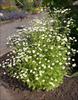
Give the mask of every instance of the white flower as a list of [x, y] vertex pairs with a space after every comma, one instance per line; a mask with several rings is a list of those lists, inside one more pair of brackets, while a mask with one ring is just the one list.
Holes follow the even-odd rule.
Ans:
[[74, 41], [77, 42], [76, 38]]
[[41, 61], [39, 61], [39, 64], [41, 64]]
[[23, 28], [23, 31], [26, 31], [24, 32], [29, 31], [25, 28]]
[[53, 46], [51, 46], [51, 51], [53, 48]]
[[39, 52], [36, 54], [39, 55]]
[[71, 37], [68, 38], [71, 40], [73, 40], [73, 38]]
[[52, 66], [56, 65], [54, 64], [56, 63], [52, 63]]
[[63, 66], [62, 68], [64, 71], [65, 67], [65, 66]]
[[28, 62], [28, 58], [25, 58], [25, 61]]
[[68, 66], [69, 65], [72, 63], [68, 62]]
[[40, 46], [40, 44], [37, 45]]
[[59, 65], [62, 65], [62, 62], [60, 62]]
[[53, 70], [53, 67], [50, 67], [51, 70]]
[[6, 73], [7, 72], [3, 72], [4, 76]]
[[46, 65], [42, 64], [42, 68], [43, 67]]
[[54, 88], [55, 86], [55, 84], [53, 82], [49, 82], [49, 84], [51, 84]]
[[33, 74], [35, 74], [35, 71], [33, 71]]
[[50, 60], [46, 61], [49, 63], [50, 63]]
[[35, 63], [37, 62], [33, 60], [32, 62]]
[[42, 24], [42, 21], [38, 19], [35, 19], [35, 22], [39, 24]]
[[36, 80], [39, 80], [38, 76], [37, 78], [36, 76]]
[[40, 51], [43, 51], [41, 50], [43, 49], [39, 48]]
[[55, 20], [50, 20], [51, 23], [55, 22], [53, 21]]
[[27, 82], [30, 82], [29, 78], [28, 80], [27, 78]]
[[52, 82], [53, 80], [53, 78], [51, 77]]
[[25, 42], [23, 42], [24, 47], [25, 46]]
[[52, 35], [49, 35], [49, 37], [52, 37]]
[[19, 77], [20, 76], [16, 76], [17, 80]]
[[68, 56], [68, 60], [71, 60], [70, 56], [69, 58]]
[[72, 61], [75, 61], [75, 59], [72, 59]]
[[67, 42], [67, 38], [62, 39], [66, 42]]
[[48, 65], [48, 68], [50, 68], [50, 65]]
[[42, 80], [42, 82], [45, 82], [45, 80]]
[[27, 57], [30, 59], [33, 57], [31, 56]]
[[69, 52], [66, 54], [70, 55], [72, 53]]
[[70, 46], [67, 46], [68, 49], [70, 49]]
[[50, 28], [49, 31], [53, 31], [53, 28]]
[[32, 50], [32, 53], [35, 53], [35, 50]]
[[65, 41], [61, 42], [61, 45], [64, 45], [65, 43]]
[[26, 51], [28, 49], [24, 47], [23, 50]]
[[21, 74], [22, 73], [25, 71], [21, 70]]
[[34, 68], [35, 72], [37, 69], [38, 68]]
[[75, 62], [73, 65], [72, 63], [72, 67], [76, 67], [76, 66]]
[[27, 77], [27, 73], [24, 72], [22, 75], [25, 77]]
[[63, 54], [59, 53], [59, 57], [60, 56]]
[[76, 39], [74, 36], [73, 39]]
[[45, 39], [43, 36], [41, 39]]
[[60, 41], [61, 40], [60, 36], [57, 36], [57, 41]]
[[59, 60], [56, 60], [56, 63], [59, 63]]
[[9, 64], [8, 67], [12, 67], [12, 64]]
[[37, 68], [40, 70], [41, 70], [41, 67]]
[[36, 57], [36, 54], [33, 56]]
[[68, 64], [69, 63], [65, 63], [66, 67]]
[[57, 35], [57, 33], [53, 33], [56, 35]]
[[64, 24], [65, 23], [68, 21], [64, 20]]
[[30, 70], [30, 74], [31, 73], [34, 71]]
[[41, 55], [40, 53], [39, 57], [43, 57], [42, 53]]
[[15, 78], [17, 76], [14, 75], [13, 77]]
[[55, 79], [55, 83], [56, 82], [59, 80]]
[[60, 44], [58, 47], [59, 48], [61, 48]]
[[44, 47], [46, 47], [45, 43], [43, 46]]
[[61, 11], [61, 13], [65, 13], [67, 11], [71, 9], [65, 9]]

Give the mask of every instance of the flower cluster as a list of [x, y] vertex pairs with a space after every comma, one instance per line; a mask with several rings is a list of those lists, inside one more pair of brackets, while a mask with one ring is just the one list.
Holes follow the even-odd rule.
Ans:
[[[13, 65], [14, 66], [13, 68], [11, 64], [8, 64], [8, 70], [9, 74], [13, 77], [16, 77], [17, 79], [21, 79], [23, 82], [29, 84], [27, 85], [33, 89], [38, 89], [49, 90], [53, 89], [63, 82], [63, 76], [67, 74], [66, 67], [66, 66], [70, 65], [70, 63], [71, 57], [70, 59], [71, 54], [75, 54], [77, 50], [73, 49], [71, 51], [70, 45], [71, 47], [71, 41], [75, 40], [76, 43], [77, 41], [75, 37], [69, 37], [70, 29], [68, 26], [69, 24], [69, 26], [74, 23], [73, 22], [72, 19], [66, 20], [66, 22], [64, 18], [63, 23], [60, 19], [59, 21], [60, 12], [57, 13], [55, 11], [54, 14], [53, 13], [52, 18], [47, 16], [47, 14], [45, 14], [45, 17], [47, 18], [42, 18], [42, 20], [37, 19], [33, 20], [34, 24], [33, 27], [29, 27], [17, 32], [17, 35], [12, 36], [9, 40], [9, 43], [13, 53], [17, 56], [13, 57]], [[61, 12], [62, 13], [64, 13], [68, 11], [66, 10], [64, 11]], [[75, 63], [71, 66], [75, 67], [76, 65]], [[62, 24], [64, 23], [67, 23], [64, 25]], [[72, 59], [73, 61], [75, 60], [73, 59]], [[66, 28], [65, 26], [66, 24]]]

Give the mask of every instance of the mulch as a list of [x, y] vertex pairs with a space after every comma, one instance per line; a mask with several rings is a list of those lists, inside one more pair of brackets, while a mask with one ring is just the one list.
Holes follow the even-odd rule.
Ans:
[[[78, 100], [78, 77], [72, 77], [70, 78], [64, 77], [64, 81], [63, 84], [54, 90], [50, 91], [36, 90], [32, 90], [30, 89], [26, 86], [20, 81], [17, 80], [17, 79], [9, 77], [7, 74], [2, 74], [4, 73], [4, 69], [0, 68], [0, 96], [0, 100]], [[4, 91], [7, 91], [7, 93], [2, 92]], [[4, 95], [5, 98], [1, 97], [2, 96]], [[0, 61], [4, 59], [3, 58], [1, 59], [0, 60]], [[4, 57], [5, 59], [5, 56]]]

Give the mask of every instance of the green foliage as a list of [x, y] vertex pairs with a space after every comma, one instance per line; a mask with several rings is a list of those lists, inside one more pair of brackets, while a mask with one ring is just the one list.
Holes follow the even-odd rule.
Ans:
[[[10, 63], [8, 66], [8, 72], [10, 76], [15, 77], [23, 82], [28, 85], [28, 87], [32, 88], [33, 89], [53, 90], [55, 88], [59, 86], [63, 81], [64, 76], [67, 74], [67, 70], [66, 66], [70, 65], [69, 64], [68, 61], [70, 54], [71, 56], [70, 49], [70, 40], [68, 37], [70, 30], [69, 26], [72, 25], [72, 20], [69, 19], [67, 20], [65, 25], [63, 26], [61, 25], [63, 25], [59, 18], [61, 14], [63, 15], [67, 14], [67, 10], [60, 10], [60, 11], [55, 10], [51, 19], [51, 17], [45, 19], [44, 17], [42, 20], [36, 19], [34, 20], [35, 24], [33, 27], [30, 27], [22, 30], [22, 32], [18, 32], [18, 35], [16, 35], [9, 39], [10, 41], [10, 46], [14, 54], [15, 52], [16, 56], [17, 57], [13, 58], [13, 65], [16, 67], [12, 67], [12, 66]], [[46, 15], [47, 14], [43, 15], [46, 16]]]
[[43, 0], [43, 4], [46, 5], [51, 6], [49, 7], [61, 8], [68, 7], [72, 5], [73, 0]]

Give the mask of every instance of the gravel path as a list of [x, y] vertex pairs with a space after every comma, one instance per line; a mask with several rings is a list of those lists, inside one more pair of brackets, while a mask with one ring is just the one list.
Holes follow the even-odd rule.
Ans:
[[32, 25], [31, 23], [32, 19], [36, 18], [40, 18], [39, 19], [43, 16], [43, 13], [39, 14], [31, 15], [27, 15], [27, 17], [21, 21], [22, 20], [16, 20], [12, 22], [6, 24], [0, 25], [0, 56], [1, 56], [6, 53], [10, 50], [6, 45], [8, 36], [9, 36], [13, 35], [16, 31], [17, 30], [16, 27], [18, 27], [22, 25], [23, 25], [27, 27], [28, 27]]

